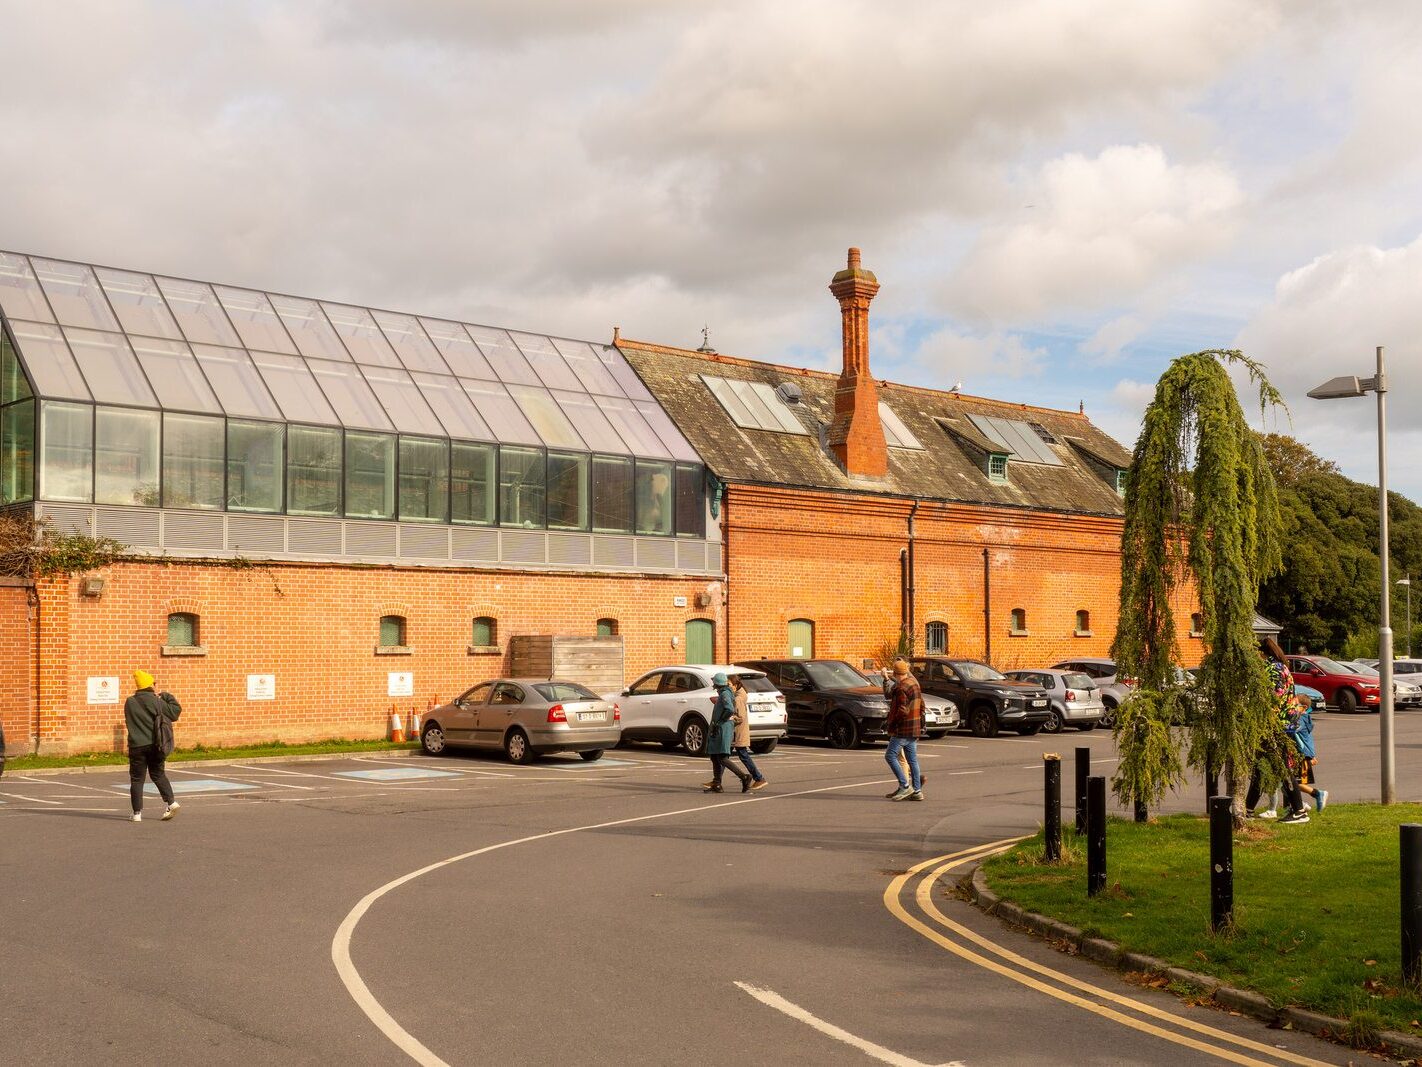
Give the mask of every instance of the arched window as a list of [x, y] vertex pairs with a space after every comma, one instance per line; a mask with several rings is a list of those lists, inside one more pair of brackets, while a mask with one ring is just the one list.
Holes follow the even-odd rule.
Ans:
[[1190, 637], [1199, 637], [1203, 635], [1203, 617], [1202, 613], [1197, 612], [1190, 615]]
[[1090, 617], [1090, 612], [1085, 609], [1081, 609], [1076, 612], [1076, 621], [1075, 632], [1077, 636], [1090, 636], [1091, 632]]
[[1027, 634], [1027, 622], [1025, 609], [1021, 608], [1012, 609], [1011, 616], [1010, 632], [1015, 635], [1023, 634]]
[[381, 647], [402, 647], [406, 645], [406, 620], [403, 616], [395, 615], [387, 615], [381, 617], [379, 625], [379, 643]]
[[178, 612], [168, 614], [167, 625], [167, 638], [166, 645], [170, 647], [196, 647], [199, 643], [199, 616], [191, 613]]
[[795, 619], [789, 621], [787, 629], [788, 649], [788, 655], [796, 657], [814, 658], [814, 621], [806, 619]]
[[596, 627], [596, 632], [598, 637], [607, 637], [616, 636], [618, 632], [618, 622], [616, 618], [605, 617], [597, 620]]
[[473, 619], [471, 644], [476, 647], [487, 648], [497, 645], [497, 623], [493, 617], [481, 616]]
[[931, 621], [926, 624], [925, 637], [925, 653], [931, 655], [947, 653], [948, 645], [948, 626], [946, 622], [938, 621]]

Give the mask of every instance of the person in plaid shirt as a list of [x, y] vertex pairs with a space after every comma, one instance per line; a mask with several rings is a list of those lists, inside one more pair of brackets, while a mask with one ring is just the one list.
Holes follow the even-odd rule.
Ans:
[[[910, 800], [923, 801], [922, 782], [917, 756], [917, 741], [922, 729], [923, 707], [922, 691], [917, 681], [910, 672], [906, 661], [899, 659], [892, 665], [895, 683], [891, 696], [890, 710], [885, 723], [885, 730], [889, 737], [885, 758], [898, 780], [899, 789], [888, 797], [894, 801]], [[906, 755], [910, 772], [908, 781], [900, 766], [898, 757], [901, 751]]]

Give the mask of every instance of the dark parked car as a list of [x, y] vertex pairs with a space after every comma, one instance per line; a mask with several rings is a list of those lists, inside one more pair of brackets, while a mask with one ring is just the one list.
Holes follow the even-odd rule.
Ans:
[[950, 698], [958, 705], [965, 723], [976, 737], [993, 737], [1002, 729], [1012, 729], [1026, 737], [1038, 733], [1051, 717], [1049, 693], [1038, 685], [1012, 680], [987, 664], [972, 660], [951, 659], [947, 657], [915, 657], [909, 662], [924, 691]]
[[1288, 657], [1288, 665], [1296, 681], [1320, 691], [1328, 705], [1348, 714], [1359, 710], [1376, 711], [1380, 708], [1380, 682], [1378, 678], [1359, 675], [1328, 657], [1307, 655], [1296, 655]]
[[884, 723], [888, 712], [888, 703], [881, 687], [874, 685], [845, 661], [825, 659], [744, 660], [740, 666], [763, 672], [786, 697], [788, 735], [794, 737], [826, 738], [835, 748], [851, 748], [861, 743], [885, 739]]

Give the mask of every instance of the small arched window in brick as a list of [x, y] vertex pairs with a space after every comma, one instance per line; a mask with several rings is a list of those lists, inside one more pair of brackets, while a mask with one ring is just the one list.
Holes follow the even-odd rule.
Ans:
[[180, 611], [168, 614], [166, 645], [170, 647], [195, 647], [199, 645], [199, 615]]
[[1023, 634], [1027, 633], [1027, 620], [1025, 608], [1014, 608], [1011, 613], [1011, 620], [1010, 629], [1012, 634]]
[[381, 647], [402, 647], [407, 645], [407, 629], [405, 617], [398, 615], [387, 615], [381, 617], [379, 625], [379, 643]]

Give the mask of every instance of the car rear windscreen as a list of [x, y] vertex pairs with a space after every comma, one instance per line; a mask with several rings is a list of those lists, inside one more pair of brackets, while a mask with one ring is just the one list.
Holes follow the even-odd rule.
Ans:
[[755, 693], [773, 693], [778, 692], [777, 687], [771, 683], [767, 676], [763, 674], [740, 674], [739, 678], [747, 691]]
[[551, 702], [600, 700], [602, 699], [581, 684], [566, 682], [552, 682], [539, 684], [532, 686], [543, 698]]
[[1063, 680], [1065, 687], [1073, 689], [1082, 689], [1093, 688], [1093, 679], [1088, 675], [1081, 673], [1063, 674]]

